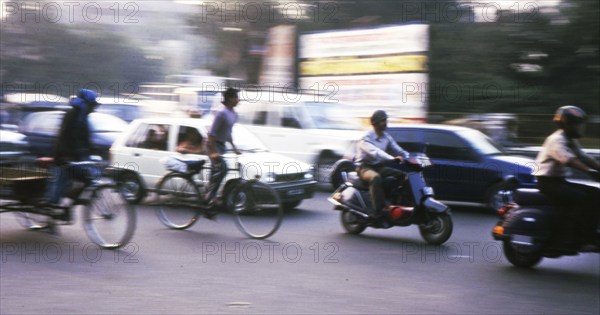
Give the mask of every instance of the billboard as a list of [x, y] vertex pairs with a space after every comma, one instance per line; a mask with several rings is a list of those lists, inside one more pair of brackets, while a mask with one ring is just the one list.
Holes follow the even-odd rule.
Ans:
[[356, 116], [367, 117], [376, 109], [385, 109], [391, 117], [420, 121], [424, 121], [427, 113], [429, 29], [427, 24], [417, 24], [390, 25], [361, 29], [329, 31], [301, 34], [298, 40], [299, 49], [298, 56], [298, 81], [301, 89], [319, 90], [323, 93], [322, 101], [337, 101], [347, 103]]

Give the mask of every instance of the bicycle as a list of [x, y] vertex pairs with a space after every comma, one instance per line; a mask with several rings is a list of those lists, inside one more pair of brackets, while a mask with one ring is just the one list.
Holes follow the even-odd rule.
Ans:
[[[83, 221], [84, 229], [89, 238], [100, 247], [108, 249], [117, 249], [128, 243], [133, 236], [136, 226], [136, 215], [134, 207], [126, 202], [116, 184], [106, 178], [76, 178], [72, 180], [72, 187], [63, 201], [67, 202], [66, 207], [55, 207], [40, 202], [41, 196], [50, 177], [46, 168], [32, 167], [22, 167], [18, 168], [2, 167], [0, 173], [1, 194], [0, 213], [9, 212], [14, 212], [19, 223], [24, 227], [31, 230], [47, 230], [53, 234], [57, 234], [57, 224], [66, 225], [74, 224], [71, 216], [74, 208], [79, 206], [83, 208]], [[91, 161], [71, 162], [65, 170], [71, 171], [75, 169], [92, 168], [100, 167], [98, 163]]]
[[[172, 169], [160, 179], [156, 186], [153, 204], [156, 208], [156, 213], [161, 223], [170, 228], [182, 230], [193, 226], [201, 216], [211, 217], [210, 207], [204, 200], [204, 195], [208, 182], [203, 175], [205, 160], [195, 161], [188, 161], [178, 160], [186, 164], [185, 170], [177, 169]], [[278, 193], [272, 188], [257, 178], [248, 180], [238, 179], [225, 186], [223, 201], [226, 208], [235, 218], [235, 223], [242, 233], [254, 239], [264, 239], [274, 234], [279, 228], [283, 219], [283, 210]]]

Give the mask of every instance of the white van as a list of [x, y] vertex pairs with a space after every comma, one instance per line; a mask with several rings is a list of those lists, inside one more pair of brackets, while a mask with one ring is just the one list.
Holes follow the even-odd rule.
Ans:
[[332, 102], [317, 102], [315, 96], [309, 93], [301, 94], [269, 91], [265, 90], [259, 92], [242, 90], [239, 94], [240, 102], [236, 108], [239, 116], [238, 122], [243, 125], [258, 137], [273, 152], [288, 156], [306, 163], [313, 164], [318, 174], [317, 178], [322, 182], [329, 182], [329, 174], [334, 163], [343, 156], [347, 155], [352, 143], [359, 139], [365, 133], [358, 119], [349, 115], [351, 111], [347, 104]]

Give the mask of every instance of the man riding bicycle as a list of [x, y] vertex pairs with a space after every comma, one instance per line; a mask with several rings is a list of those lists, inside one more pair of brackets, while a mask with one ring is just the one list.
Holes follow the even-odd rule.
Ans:
[[[74, 162], [89, 161], [92, 148], [90, 138], [90, 129], [88, 119], [89, 114], [93, 112], [99, 104], [97, 101], [97, 93], [91, 90], [85, 89], [80, 89], [75, 98], [71, 99], [69, 105], [72, 107], [64, 116], [55, 145], [53, 157], [53, 167], [50, 168], [51, 176], [46, 193], [46, 199], [44, 203], [51, 208], [61, 208], [60, 202], [72, 179], [81, 179], [96, 178], [100, 175], [98, 170], [92, 167], [86, 167], [68, 164]], [[70, 219], [70, 213], [68, 213], [68, 208], [65, 208], [65, 220]]]

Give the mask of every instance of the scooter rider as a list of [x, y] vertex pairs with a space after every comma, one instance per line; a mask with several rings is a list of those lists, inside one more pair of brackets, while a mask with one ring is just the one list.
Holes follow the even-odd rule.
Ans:
[[[561, 224], [564, 233], [561, 233], [566, 246], [571, 246], [583, 243], [582, 249], [596, 247], [599, 240], [596, 240], [596, 227], [598, 223], [598, 214], [597, 206], [600, 200], [600, 189], [586, 185], [569, 182], [566, 178], [571, 168], [586, 172], [597, 181], [599, 177], [600, 163], [587, 155], [582, 151], [577, 139], [583, 137], [586, 113], [577, 106], [562, 106], [557, 110], [553, 119], [559, 129], [547, 137], [536, 160], [538, 168], [534, 174], [538, 178], [538, 189], [552, 201], [559, 206], [565, 219]], [[576, 228], [580, 231], [579, 235], [574, 235]]]
[[385, 111], [381, 110], [377, 110], [372, 115], [370, 119], [373, 130], [368, 131], [358, 142], [355, 162], [360, 179], [368, 183], [374, 212], [370, 215], [377, 220], [382, 217], [382, 210], [385, 206], [385, 200], [383, 182], [383, 178], [391, 176], [404, 180], [406, 179], [406, 174], [400, 170], [391, 167], [385, 166], [384, 162], [394, 160], [401, 161], [409, 155], [408, 151], [403, 150], [385, 130], [387, 129], [387, 121], [388, 117]]

